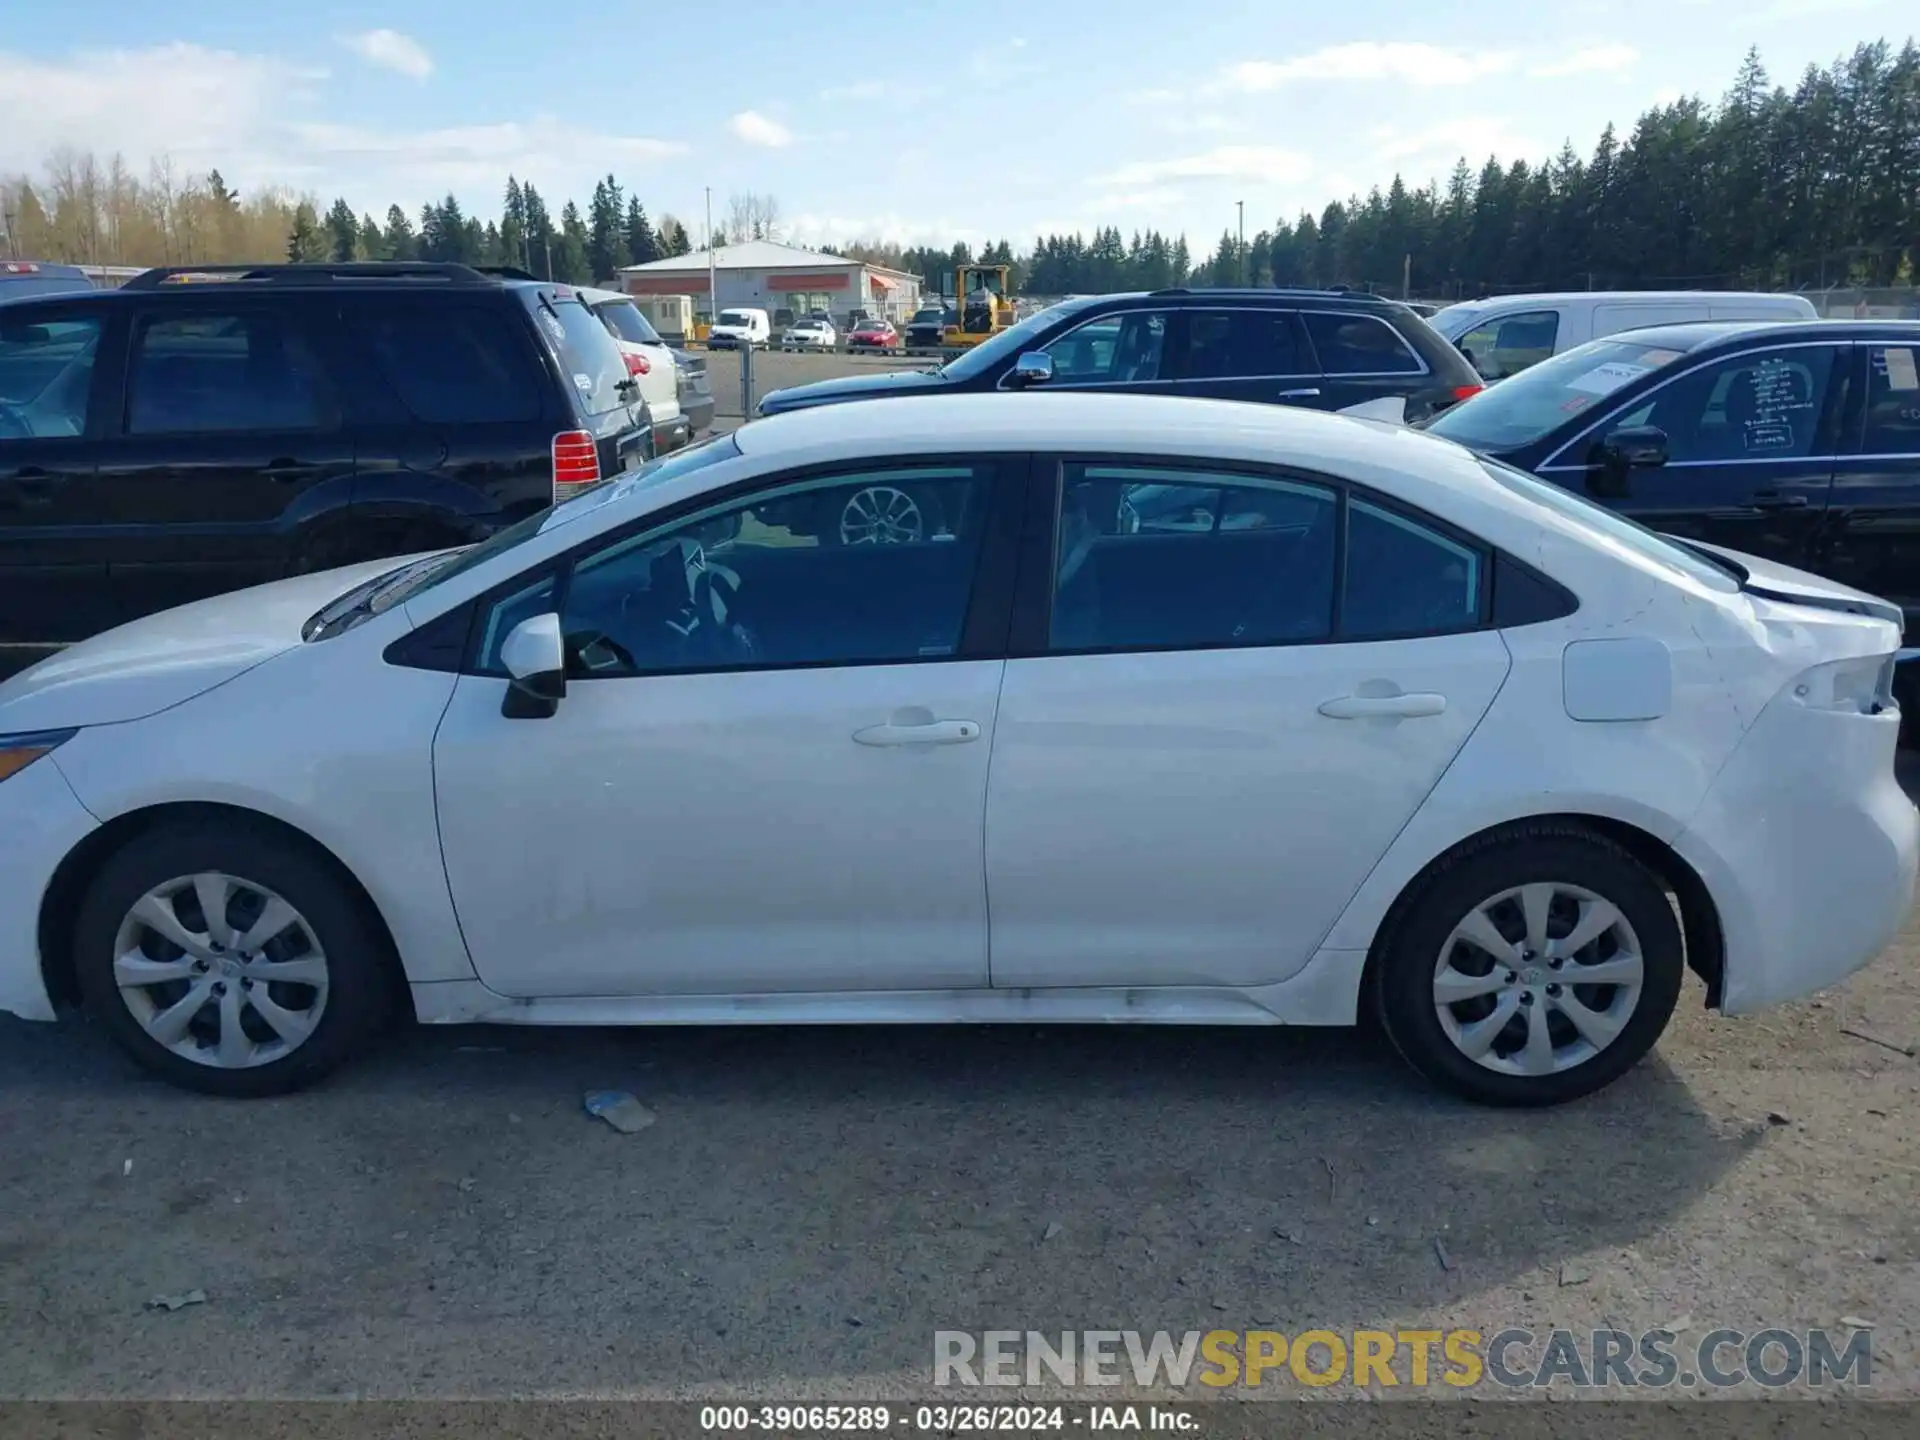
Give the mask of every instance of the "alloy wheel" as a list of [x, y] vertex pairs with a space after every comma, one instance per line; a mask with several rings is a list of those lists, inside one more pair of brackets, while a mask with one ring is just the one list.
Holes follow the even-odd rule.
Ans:
[[841, 542], [846, 545], [919, 542], [925, 535], [925, 522], [919, 504], [905, 491], [889, 486], [873, 486], [856, 491], [846, 503], [841, 514], [839, 528]]

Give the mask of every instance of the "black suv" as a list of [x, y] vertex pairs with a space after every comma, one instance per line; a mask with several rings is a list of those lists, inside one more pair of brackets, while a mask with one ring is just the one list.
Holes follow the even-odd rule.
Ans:
[[118, 290], [33, 298], [0, 306], [0, 667], [11, 669], [48, 650], [156, 610], [294, 573], [469, 542], [651, 456], [650, 425], [612, 337], [568, 287], [447, 264], [367, 264], [168, 268], [146, 272]]
[[[1807, 321], [1791, 323], [1693, 323], [1636, 330], [1582, 345], [1523, 370], [1427, 424], [1426, 429], [1553, 482], [1673, 536], [1739, 551], [1814, 572], [1898, 603], [1906, 614], [1906, 648], [1920, 646], [1920, 353], [1920, 322]], [[1901, 676], [1908, 703], [1920, 698], [1907, 675]]]
[[1405, 420], [1421, 420], [1481, 389], [1482, 380], [1462, 354], [1403, 304], [1348, 291], [1253, 289], [1178, 289], [1087, 297], [1061, 302], [998, 333], [935, 370], [861, 375], [771, 392], [759, 403], [762, 416], [820, 404], [893, 396], [1030, 388], [1093, 390], [1208, 397], [1339, 410], [1374, 400], [1403, 399]]

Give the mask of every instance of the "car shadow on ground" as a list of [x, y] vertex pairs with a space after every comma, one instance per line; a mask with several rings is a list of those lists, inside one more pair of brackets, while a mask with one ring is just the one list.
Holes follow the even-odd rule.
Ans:
[[[49, 1332], [16, 1353], [54, 1356], [34, 1375], [40, 1391], [123, 1385], [129, 1340], [107, 1341], [149, 1294], [200, 1286], [221, 1301], [180, 1318], [203, 1341], [232, 1328], [290, 1336], [245, 1378], [169, 1349], [171, 1393], [193, 1393], [196, 1364], [214, 1393], [481, 1393], [776, 1383], [810, 1394], [824, 1376], [928, 1374], [934, 1329], [1390, 1324], [1600, 1248], [1630, 1245], [1673, 1221], [1758, 1141], [1753, 1129], [1706, 1116], [1657, 1057], [1593, 1100], [1545, 1113], [1478, 1110], [1425, 1088], [1377, 1036], [1343, 1031], [1037, 1027], [592, 1030], [410, 1029], [329, 1085], [285, 1100], [227, 1103], [181, 1093], [135, 1075], [94, 1026], [0, 1029], [0, 1102], [14, 1162], [0, 1183], [0, 1298], [34, 1296]], [[583, 1091], [629, 1089], [657, 1115], [650, 1129], [623, 1136], [582, 1113]], [[424, 1324], [459, 1327], [459, 1377], [406, 1338]]]

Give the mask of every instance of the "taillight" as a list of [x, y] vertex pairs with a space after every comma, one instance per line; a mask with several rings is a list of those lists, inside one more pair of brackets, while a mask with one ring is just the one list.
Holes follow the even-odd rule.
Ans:
[[1455, 386], [1451, 392], [1453, 400], [1457, 402], [1468, 399], [1484, 390], [1484, 385], [1478, 383]]
[[650, 373], [650, 365], [644, 356], [626, 352], [623, 356], [629, 376], [644, 376]]
[[38, 264], [31, 262], [16, 262], [10, 261], [0, 265], [0, 269], [9, 274], [36, 274], [39, 270]]
[[583, 429], [556, 433], [551, 446], [553, 500], [556, 505], [600, 481], [598, 446], [592, 433]]

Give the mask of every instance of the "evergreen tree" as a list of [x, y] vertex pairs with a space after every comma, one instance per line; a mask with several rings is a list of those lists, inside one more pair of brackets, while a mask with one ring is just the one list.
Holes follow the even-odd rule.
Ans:
[[389, 207], [383, 238], [383, 250], [386, 258], [396, 261], [408, 261], [416, 258], [416, 240], [412, 226], [405, 212], [397, 204]]
[[317, 263], [326, 260], [328, 253], [328, 235], [321, 227], [313, 205], [301, 200], [295, 209], [286, 250], [287, 261], [295, 263]]
[[589, 206], [587, 252], [591, 276], [595, 282], [616, 283], [618, 269], [628, 263], [628, 249], [625, 231], [626, 210], [624, 192], [610, 173], [596, 184]]
[[553, 226], [544, 202], [532, 184], [528, 183], [521, 186], [521, 195], [524, 214], [526, 248], [530, 272], [543, 279], [555, 278], [552, 252], [556, 247]]
[[325, 221], [329, 251], [328, 258], [337, 263], [349, 263], [359, 258], [359, 222], [345, 199], [336, 199], [329, 210]]
[[574, 284], [589, 284], [593, 278], [590, 270], [591, 260], [589, 252], [590, 238], [587, 226], [575, 204], [569, 200], [562, 211], [560, 231], [555, 240], [553, 252], [553, 279]]
[[660, 238], [664, 257], [675, 257], [691, 253], [691, 246], [683, 224], [674, 217], [664, 216]]
[[356, 252], [362, 259], [375, 261], [388, 258], [383, 237], [379, 226], [371, 214], [365, 214], [359, 220], [357, 229]]
[[635, 196], [629, 199], [625, 219], [625, 240], [630, 264], [636, 265], [650, 263], [661, 258], [660, 244], [641, 201]]
[[497, 253], [501, 264], [526, 269], [532, 268], [527, 245], [527, 213], [520, 185], [513, 176], [508, 176], [502, 217], [498, 230]]

